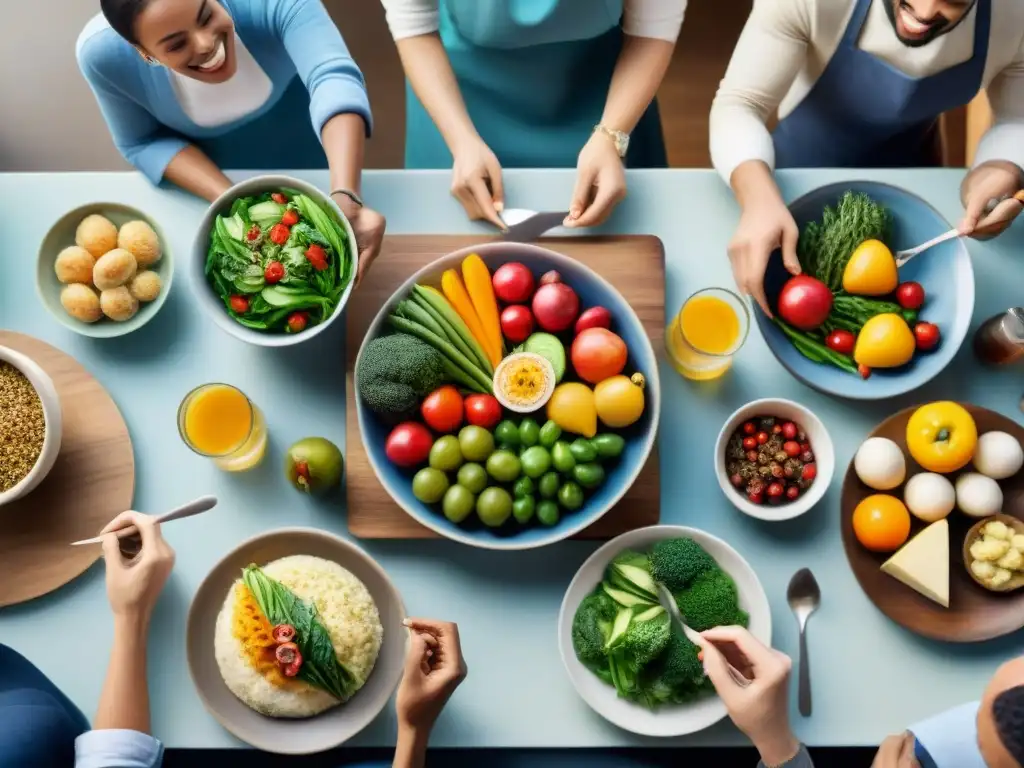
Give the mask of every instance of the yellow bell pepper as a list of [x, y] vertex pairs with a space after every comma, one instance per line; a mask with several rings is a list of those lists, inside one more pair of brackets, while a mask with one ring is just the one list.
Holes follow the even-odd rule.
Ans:
[[883, 296], [895, 291], [899, 281], [896, 260], [889, 248], [879, 240], [868, 240], [861, 244], [853, 253], [844, 270], [842, 286], [847, 293], [865, 296]]
[[894, 368], [905, 364], [911, 360], [915, 351], [915, 338], [905, 320], [899, 315], [892, 313], [887, 313], [873, 316], [865, 323], [857, 337], [853, 357], [856, 362], [869, 368]]
[[954, 472], [964, 467], [972, 460], [978, 441], [978, 434], [976, 424], [972, 416], [963, 406], [951, 401], [939, 401], [922, 406], [914, 412], [908, 422], [906, 433], [908, 450], [915, 461], [928, 471], [938, 473]]

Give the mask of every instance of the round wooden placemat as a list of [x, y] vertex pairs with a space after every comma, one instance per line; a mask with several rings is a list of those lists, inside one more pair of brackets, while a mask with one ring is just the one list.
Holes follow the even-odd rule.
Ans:
[[0, 344], [29, 356], [50, 375], [61, 399], [63, 423], [62, 443], [56, 463], [44, 481], [25, 497], [0, 508], [0, 608], [39, 597], [61, 587], [82, 574], [101, 556], [100, 546], [70, 547], [70, 542], [95, 536], [118, 513], [131, 508], [134, 490], [134, 457], [128, 429], [117, 407], [103, 387], [73, 357], [42, 341], [20, 333], [0, 331]]
[[[857, 541], [852, 529], [852, 516], [859, 502], [878, 491], [871, 490], [859, 480], [851, 460], [843, 483], [841, 501], [841, 524], [844, 547], [852, 570], [866, 595], [891, 620], [911, 631], [928, 638], [959, 643], [985, 641], [1006, 635], [1024, 627], [1024, 590], [1008, 593], [997, 593], [984, 589], [973, 580], [963, 561], [963, 540], [976, 520], [955, 509], [949, 516], [950, 542], [950, 607], [946, 609], [882, 572], [879, 567], [892, 555], [869, 552]], [[903, 410], [884, 421], [868, 436], [889, 438], [903, 450], [907, 464], [907, 479], [925, 470], [913, 460], [907, 449], [906, 426], [917, 407]], [[975, 419], [979, 435], [992, 431], [1008, 432], [1024, 446], [1024, 427], [1005, 416], [987, 409], [962, 403]], [[1004, 496], [1003, 513], [1024, 520], [1024, 469], [1013, 477], [999, 482]], [[913, 517], [911, 538], [927, 525]], [[962, 472], [973, 471], [973, 464], [947, 476], [952, 482]], [[902, 500], [904, 486], [887, 492]]]

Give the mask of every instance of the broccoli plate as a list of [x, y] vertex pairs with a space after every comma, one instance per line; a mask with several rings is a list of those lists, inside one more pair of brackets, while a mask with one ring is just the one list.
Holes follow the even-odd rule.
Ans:
[[336, 311], [341, 297], [353, 277], [353, 248], [345, 228], [327, 206], [321, 205], [306, 195], [286, 190], [240, 198], [234, 201], [228, 215], [218, 215], [211, 230], [205, 272], [210, 285], [223, 301], [230, 316], [241, 325], [257, 331], [295, 333], [324, 322]]
[[687, 625], [699, 632], [721, 625], [747, 625], [750, 617], [739, 606], [736, 583], [697, 542], [687, 537], [659, 541], [648, 554], [627, 550], [619, 554], [608, 567], [604, 581], [581, 602], [574, 617], [571, 634], [574, 650], [579, 661], [604, 682], [614, 686], [619, 696], [652, 709], [662, 704], [684, 704], [714, 690], [698, 657], [699, 648], [671, 627], [671, 618], [658, 601], [657, 582], [664, 584], [672, 593]]

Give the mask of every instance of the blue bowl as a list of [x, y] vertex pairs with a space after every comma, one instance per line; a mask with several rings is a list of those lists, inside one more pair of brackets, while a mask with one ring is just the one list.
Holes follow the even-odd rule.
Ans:
[[[889, 370], [875, 369], [867, 380], [829, 365], [812, 362], [800, 354], [782, 332], [758, 307], [755, 311], [755, 318], [768, 347], [787, 370], [804, 383], [822, 392], [857, 400], [876, 400], [898, 396], [922, 386], [944, 370], [956, 355], [967, 334], [973, 313], [975, 294], [973, 269], [967, 248], [959, 238], [939, 245], [916, 257], [900, 270], [900, 282], [915, 281], [923, 286], [927, 298], [919, 319], [938, 325], [942, 341], [934, 351], [915, 355], [912, 361], [903, 367]], [[879, 182], [854, 181], [834, 184], [815, 189], [792, 203], [790, 210], [800, 228], [820, 218], [826, 206], [835, 206], [847, 191], [864, 193], [888, 208], [893, 213], [894, 223], [890, 246], [894, 252], [916, 246], [954, 228], [930, 204], [906, 190]], [[766, 294], [774, 313], [778, 296], [789, 275], [777, 250], [770, 260], [765, 278]]]
[[[619, 501], [635, 481], [653, 449], [660, 410], [660, 383], [655, 353], [640, 320], [621, 294], [608, 282], [584, 264], [566, 256], [537, 246], [514, 243], [490, 243], [458, 251], [441, 258], [414, 274], [396, 291], [375, 317], [361, 345], [355, 368], [356, 411], [362, 439], [371, 465], [380, 482], [399, 506], [420, 523], [447, 538], [480, 548], [507, 550], [519, 550], [540, 547], [568, 538], [597, 521]], [[415, 470], [402, 469], [389, 462], [385, 454], [385, 442], [391, 427], [364, 406], [359, 395], [359, 363], [368, 341], [387, 331], [386, 318], [397, 303], [408, 295], [415, 283], [439, 286], [441, 273], [450, 268], [459, 269], [463, 259], [471, 253], [479, 253], [492, 273], [505, 262], [521, 262], [538, 277], [548, 270], [557, 270], [578, 295], [582, 309], [599, 305], [609, 309], [613, 317], [613, 329], [626, 343], [629, 353], [626, 371], [639, 371], [646, 377], [645, 410], [640, 420], [626, 430], [615, 430], [627, 440], [625, 450], [618, 460], [607, 465], [607, 478], [601, 486], [590, 494], [581, 510], [563, 513], [556, 525], [548, 527], [536, 523], [523, 527], [511, 519], [506, 525], [496, 529], [484, 527], [473, 515], [460, 526], [445, 518], [439, 505], [425, 505], [412, 494], [412, 480]], [[542, 410], [537, 418], [542, 424], [544, 419]]]

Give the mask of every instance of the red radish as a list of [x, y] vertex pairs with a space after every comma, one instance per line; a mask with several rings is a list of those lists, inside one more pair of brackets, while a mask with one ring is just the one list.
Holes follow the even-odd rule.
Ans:
[[817, 329], [827, 318], [833, 305], [833, 295], [825, 283], [806, 275], [798, 275], [789, 279], [782, 288], [778, 300], [778, 312], [782, 319], [800, 330], [809, 331]]
[[499, 300], [508, 304], [516, 304], [528, 301], [534, 292], [534, 280], [532, 272], [523, 264], [516, 262], [509, 262], [498, 268], [492, 276], [492, 283], [495, 294]]
[[413, 467], [426, 462], [433, 443], [433, 438], [430, 432], [424, 425], [417, 422], [405, 422], [395, 427], [389, 435], [385, 444], [386, 455], [393, 464], [403, 467]]
[[573, 324], [577, 317], [579, 309], [579, 300], [577, 294], [566, 284], [559, 282], [543, 283], [542, 277], [542, 284], [533, 296], [532, 307], [534, 317], [538, 325], [545, 330], [556, 334], [567, 329]]
[[940, 330], [934, 323], [920, 322], [915, 325], [913, 330], [917, 348], [922, 351], [929, 351], [936, 347], [940, 340]]
[[575, 327], [575, 332], [578, 336], [582, 331], [592, 328], [603, 328], [608, 329], [611, 327], [612, 317], [610, 312], [606, 307], [596, 306], [586, 310], [578, 317]]
[[845, 355], [852, 355], [856, 341], [856, 337], [852, 332], [840, 329], [834, 331], [826, 337], [826, 345], [831, 349]]
[[902, 308], [910, 310], [917, 310], [925, 303], [925, 293], [923, 288], [919, 283], [911, 281], [900, 284], [896, 291], [896, 297], [897, 301]]
[[515, 304], [505, 308], [500, 315], [500, 325], [504, 337], [512, 343], [518, 344], [524, 341], [532, 333], [534, 322], [529, 308], [523, 305]]
[[562, 283], [562, 278], [560, 273], [555, 270], [550, 270], [542, 275], [539, 281], [540, 286], [553, 283]]

